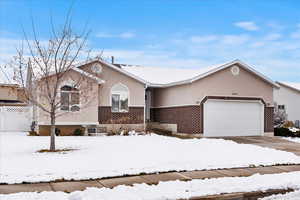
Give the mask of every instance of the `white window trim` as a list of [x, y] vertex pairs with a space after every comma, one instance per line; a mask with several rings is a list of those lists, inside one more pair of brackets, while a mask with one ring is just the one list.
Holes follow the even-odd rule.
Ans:
[[[130, 91], [128, 87], [124, 84], [120, 82], [118, 83], [113, 84], [110, 90], [110, 94], [109, 99], [110, 97], [109, 103], [110, 101], [111, 112], [114, 113], [127, 113], [129, 112], [130, 104]], [[123, 112], [119, 111], [113, 111], [112, 108], [112, 96], [114, 93], [112, 91], [114, 86], [115, 86], [117, 85], [121, 85], [125, 87], [126, 87], [126, 88], [128, 92], [128, 111]], [[119, 107], [120, 109], [120, 104]]]

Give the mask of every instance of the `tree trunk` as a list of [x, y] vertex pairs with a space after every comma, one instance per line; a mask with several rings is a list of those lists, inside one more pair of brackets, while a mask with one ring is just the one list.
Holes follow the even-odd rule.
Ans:
[[50, 145], [50, 151], [55, 151], [55, 114], [53, 113], [52, 112], [50, 116], [51, 120], [51, 130]]

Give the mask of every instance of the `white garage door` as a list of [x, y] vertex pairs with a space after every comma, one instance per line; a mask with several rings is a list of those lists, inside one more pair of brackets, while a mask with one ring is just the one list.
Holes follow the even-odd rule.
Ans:
[[4, 107], [0, 107], [0, 132], [19, 131], [21, 132], [30, 130], [30, 128], [32, 120], [32, 111], [31, 107], [17, 106], [2, 106]]
[[264, 129], [264, 108], [263, 103], [255, 101], [251, 102], [247, 101], [230, 101], [212, 100], [208, 100], [204, 105], [204, 136], [209, 137], [235, 136], [252, 136], [263, 135]]

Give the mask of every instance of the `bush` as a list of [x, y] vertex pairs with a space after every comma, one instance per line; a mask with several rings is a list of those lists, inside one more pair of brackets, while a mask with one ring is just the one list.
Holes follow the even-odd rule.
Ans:
[[274, 134], [275, 136], [290, 137], [300, 137], [300, 132], [294, 132], [290, 131], [290, 129], [288, 128], [283, 127], [279, 128], [275, 128], [274, 130]]
[[38, 136], [37, 132], [35, 131], [29, 131], [28, 137], [29, 136]]
[[294, 123], [291, 121], [286, 121], [285, 123], [284, 121], [283, 127], [286, 128], [294, 127]]
[[[59, 128], [55, 128], [55, 135], [58, 136], [61, 134], [61, 130]], [[50, 134], [51, 136], [51, 133]]]
[[75, 129], [73, 133], [74, 136], [83, 136], [83, 132], [82, 129]]

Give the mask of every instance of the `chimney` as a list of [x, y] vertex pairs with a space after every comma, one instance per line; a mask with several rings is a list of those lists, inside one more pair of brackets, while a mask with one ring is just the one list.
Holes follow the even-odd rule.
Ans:
[[114, 56], [111, 56], [111, 63], [114, 64]]

